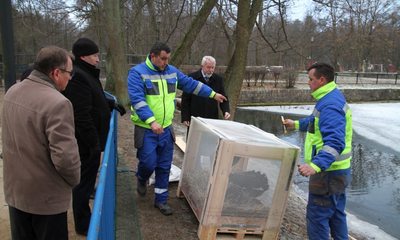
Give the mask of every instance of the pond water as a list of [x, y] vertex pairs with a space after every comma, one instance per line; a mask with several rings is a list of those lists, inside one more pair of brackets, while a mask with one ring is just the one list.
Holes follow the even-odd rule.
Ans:
[[[351, 166], [352, 172], [350, 185], [347, 189], [347, 198], [346, 211], [354, 215], [358, 218], [366, 222], [376, 225], [382, 230], [396, 238], [400, 239], [400, 153], [374, 141], [361, 136], [354, 132], [353, 139], [353, 156]], [[290, 130], [284, 135], [281, 123], [281, 114], [276, 113], [243, 108], [237, 108], [235, 115], [235, 121], [253, 125], [265, 131], [273, 134], [285, 141], [298, 146], [303, 150], [305, 137], [305, 133], [295, 130]], [[306, 192], [308, 191], [308, 178], [303, 177], [296, 172], [294, 183], [301, 189]], [[299, 116], [285, 114], [284, 118], [297, 119], [302, 118]], [[298, 161], [300, 164], [304, 163], [303, 151]]]

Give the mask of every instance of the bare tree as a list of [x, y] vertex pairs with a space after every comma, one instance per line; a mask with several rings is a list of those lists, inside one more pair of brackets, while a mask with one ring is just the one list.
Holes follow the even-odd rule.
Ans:
[[359, 1], [353, 0], [346, 0], [350, 14], [350, 23], [356, 40], [355, 45], [356, 43], [357, 68], [358, 72], [362, 70], [362, 65], [364, 61], [368, 61], [372, 56], [373, 43], [383, 23], [388, 20], [387, 16], [394, 2], [389, 0], [363, 0]]
[[69, 38], [74, 35], [75, 26], [68, 15], [72, 9], [68, 7], [65, 7], [65, 3], [62, 1], [47, 0], [43, 1], [27, 0], [19, 0], [14, 2], [15, 13], [14, 14], [15, 40], [15, 46], [16, 52], [26, 52], [35, 53], [43, 46], [53, 44], [68, 49], [73, 41]]
[[234, 119], [235, 112], [238, 100], [244, 77], [247, 60], [247, 50], [251, 34], [253, 30], [257, 17], [262, 5], [263, 0], [240, 0], [237, 5], [238, 13], [237, 11], [236, 40], [236, 47], [230, 62], [227, 68], [224, 79], [224, 83], [226, 87], [226, 92], [229, 97], [231, 113], [232, 119]]
[[[220, 30], [221, 28], [225, 37], [228, 41], [228, 43], [226, 47], [226, 51], [224, 61], [225, 65], [228, 65], [230, 61], [233, 54], [235, 44], [236, 32], [234, 28], [234, 25], [230, 22], [236, 22], [236, 17], [232, 10], [228, 7], [224, 7], [223, 2], [222, 0], [220, 5], [219, 3], [217, 10], [218, 10], [218, 19], [220, 23]], [[228, 2], [225, 6], [229, 6], [229, 1]]]
[[124, 39], [123, 5], [124, 7], [123, 0], [108, 0], [104, 1], [106, 13], [107, 13], [107, 28], [108, 32], [113, 34], [108, 34], [111, 64], [112, 68], [112, 75], [108, 74], [107, 82], [108, 81], [113, 78], [115, 85], [115, 92], [116, 96], [121, 103], [126, 106], [129, 102], [129, 98], [127, 90], [126, 75], [127, 77], [128, 68], [125, 49], [124, 50], [125, 43]]
[[[185, 64], [198, 64], [201, 57], [207, 54], [213, 55], [217, 59], [218, 65], [231, 65], [235, 60], [231, 57], [241, 48], [237, 44], [243, 42], [243, 36], [239, 36], [239, 5], [246, 3], [249, 11], [255, 1], [219, 0], [201, 0], [187, 1], [173, 0], [165, 1], [143, 0], [125, 0], [119, 4], [121, 33], [115, 32], [116, 28], [106, 31], [109, 12], [105, 10], [105, 5], [116, 0], [81, 0], [69, 1], [47, 0], [13, 0], [13, 18], [15, 33], [15, 52], [29, 52], [32, 56], [42, 46], [52, 44], [69, 49], [78, 37], [89, 37], [99, 44], [100, 53], [108, 52], [113, 55], [116, 50], [111, 50], [113, 38], [107, 35], [113, 34], [123, 41], [124, 52], [140, 55], [133, 58], [141, 62], [153, 43], [159, 39], [169, 45], [173, 51], [172, 63], [177, 66]], [[312, 0], [320, 7], [301, 20], [292, 21], [286, 10], [294, 0], [263, 0], [255, 18], [257, 28], [251, 27], [249, 41], [245, 50], [247, 57], [239, 56], [245, 65], [282, 65], [290, 68], [303, 69], [309, 61], [327, 61], [334, 64], [341, 63], [341, 68], [360, 70], [364, 60], [371, 63], [392, 64], [399, 68], [400, 58], [397, 54], [400, 50], [399, 25], [399, 2], [389, 0]], [[106, 89], [113, 89], [114, 83], [108, 74]], [[111, 73], [111, 64], [107, 64], [107, 74]], [[104, 70], [104, 60], [100, 66]], [[207, 12], [203, 12], [208, 5]]]
[[217, 0], [206, 0], [200, 11], [198, 13], [192, 23], [191, 26], [185, 35], [175, 52], [171, 58], [171, 63], [175, 65], [173, 66], [179, 67], [183, 61], [186, 55], [196, 38], [198, 34], [203, 27], [212, 9], [213, 9], [217, 2]]

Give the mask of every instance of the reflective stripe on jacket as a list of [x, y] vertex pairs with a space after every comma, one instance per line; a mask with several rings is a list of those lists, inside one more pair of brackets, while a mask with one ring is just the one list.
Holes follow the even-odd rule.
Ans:
[[317, 172], [338, 170], [349, 168], [352, 155], [351, 149], [352, 137], [352, 119], [351, 110], [346, 102], [344, 97], [334, 82], [330, 82], [312, 93], [312, 96], [318, 100], [312, 113], [309, 118], [305, 118], [295, 121], [295, 127], [301, 131], [307, 131], [305, 146], [305, 162], [311, 165]]
[[163, 71], [161, 71], [151, 63], [149, 55], [146, 61], [132, 68], [131, 69], [128, 76], [128, 92], [130, 96], [130, 100], [132, 105], [131, 110], [132, 110], [131, 119], [135, 124], [135, 125], [150, 129], [151, 128], [149, 124], [155, 121], [164, 128], [168, 127], [172, 124], [172, 120], [174, 116], [176, 90], [178, 88], [186, 92], [205, 97], [213, 98], [216, 94], [212, 89], [200, 82], [196, 81], [180, 72], [180, 71], [169, 64]]

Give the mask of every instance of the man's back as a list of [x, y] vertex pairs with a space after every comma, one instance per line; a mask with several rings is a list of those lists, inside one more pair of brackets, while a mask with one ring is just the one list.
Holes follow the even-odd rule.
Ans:
[[80, 179], [80, 165], [76, 143], [74, 137], [72, 105], [54, 86], [50, 81], [45, 81], [36, 76], [17, 84], [9, 89], [4, 98], [2, 125], [3, 153], [4, 165], [4, 183], [5, 197], [8, 204], [23, 211], [38, 214], [55, 214], [68, 210], [71, 199], [71, 192], [72, 186], [77, 185]]

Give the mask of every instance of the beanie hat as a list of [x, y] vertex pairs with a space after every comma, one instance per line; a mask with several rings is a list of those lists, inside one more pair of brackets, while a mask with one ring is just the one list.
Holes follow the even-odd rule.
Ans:
[[81, 56], [88, 56], [99, 52], [99, 49], [95, 42], [87, 38], [79, 38], [73, 45], [72, 52], [76, 58], [79, 58]]

